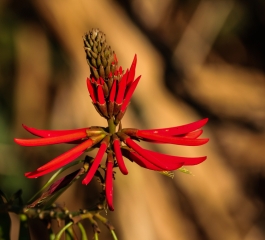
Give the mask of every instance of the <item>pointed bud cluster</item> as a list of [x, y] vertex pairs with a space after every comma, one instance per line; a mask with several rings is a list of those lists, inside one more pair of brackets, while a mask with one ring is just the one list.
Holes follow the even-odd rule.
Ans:
[[112, 51], [110, 46], [106, 44], [106, 39], [105, 34], [97, 29], [92, 29], [88, 34], [87, 32], [83, 38], [84, 44], [84, 50], [85, 48], [87, 62], [90, 67], [91, 73], [91, 78], [99, 79], [100, 77], [104, 79], [107, 79], [111, 73], [114, 74], [118, 67], [117, 68], [118, 62], [115, 53]]

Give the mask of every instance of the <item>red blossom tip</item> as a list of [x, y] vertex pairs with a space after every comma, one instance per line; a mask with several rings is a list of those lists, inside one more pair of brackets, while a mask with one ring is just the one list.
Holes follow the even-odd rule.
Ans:
[[[96, 103], [97, 102], [96, 95], [95, 91], [90, 79], [88, 77], [87, 79], [87, 87], [91, 98], [93, 103]], [[93, 82], [93, 79], [92, 80]]]
[[175, 127], [165, 128], [156, 129], [140, 130], [148, 133], [156, 134], [158, 135], [162, 135], [173, 136], [186, 134], [196, 130], [202, 127], [208, 122], [208, 118], [207, 118], [191, 123]]
[[140, 75], [134, 82], [131, 83], [133, 84], [131, 84], [129, 89], [128, 92], [127, 92], [122, 105], [121, 107], [121, 111], [124, 112], [125, 112], [125, 111], [127, 107], [130, 102], [132, 96], [134, 92], [141, 77]]
[[203, 131], [204, 130], [195, 130], [195, 131], [188, 133], [183, 136], [185, 138], [193, 138], [193, 139], [197, 138], [202, 135]]
[[132, 82], [133, 81], [135, 76], [135, 72], [137, 61], [137, 55], [135, 54], [133, 61], [131, 65], [127, 81], [127, 86], [130, 86]]
[[117, 96], [115, 101], [118, 105], [122, 103], [123, 102], [126, 86], [126, 81], [128, 73], [128, 71], [126, 71], [126, 72], [123, 76], [118, 85], [118, 91]]
[[53, 137], [65, 135], [73, 133], [82, 132], [86, 132], [87, 129], [90, 129], [88, 128], [83, 128], [67, 130], [43, 130], [29, 127], [23, 124], [22, 123], [23, 128], [27, 131], [36, 136], [47, 138], [48, 137]]
[[136, 134], [136, 136], [142, 139], [143, 140], [151, 140], [158, 143], [166, 143], [179, 145], [190, 146], [197, 146], [202, 145], [208, 142], [210, 140], [208, 139], [203, 139], [178, 137], [172, 136], [163, 135], [159, 135], [155, 133], [148, 132], [143, 130], [138, 130]]
[[86, 132], [82, 132], [77, 132], [69, 134], [59, 136], [55, 137], [51, 137], [35, 139], [14, 139], [15, 142], [20, 145], [25, 146], [42, 146], [55, 144], [71, 142], [72, 141], [82, 139], [87, 137], [87, 136]]

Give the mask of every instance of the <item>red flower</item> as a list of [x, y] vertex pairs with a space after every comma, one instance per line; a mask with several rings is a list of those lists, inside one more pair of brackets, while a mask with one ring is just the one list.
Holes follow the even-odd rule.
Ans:
[[[109, 73], [108, 80], [106, 81], [100, 76], [97, 80], [92, 76], [91, 78], [87, 78], [87, 86], [92, 102], [100, 115], [108, 119], [112, 118], [114, 116], [116, 125], [119, 123], [125, 113], [126, 110], [135, 89], [139, 81], [141, 76], [139, 76], [134, 80], [137, 60], [136, 54], [129, 71], [128, 68], [124, 75], [121, 67], [112, 74], [112, 72]], [[115, 56], [115, 64], [117, 61], [116, 54]]]
[[94, 148], [99, 148], [95, 158], [91, 162], [85, 177], [81, 183], [88, 184], [95, 174], [99, 167], [105, 153], [107, 153], [107, 157], [105, 165], [105, 190], [106, 200], [110, 210], [113, 210], [113, 168], [118, 167], [124, 175], [129, 174], [124, 161], [124, 157], [144, 168], [157, 171], [170, 171], [175, 170], [184, 165], [195, 165], [204, 161], [206, 156], [192, 158], [188, 157], [173, 156], [160, 153], [145, 149], [134, 141], [145, 141], [158, 144], [171, 144], [191, 146], [198, 146], [207, 143], [209, 139], [203, 138], [199, 138], [203, 132], [201, 128], [207, 123], [208, 119], [204, 119], [196, 122], [176, 127], [146, 130], [142, 130], [131, 128], [126, 128], [122, 129], [120, 122], [129, 104], [134, 91], [140, 79], [140, 76], [135, 79], [135, 72], [137, 60], [136, 54], [130, 68], [124, 73], [121, 67], [117, 69], [117, 56], [113, 53], [113, 58], [109, 58], [110, 53], [110, 48], [105, 46], [105, 37], [98, 30], [87, 35], [84, 39], [87, 58], [91, 71], [91, 77], [87, 79], [87, 86], [92, 102], [99, 113], [108, 120], [108, 128], [93, 127], [70, 130], [40, 130], [22, 125], [26, 130], [36, 136], [41, 137], [34, 139], [15, 139], [15, 142], [23, 146], [40, 146], [63, 143], [75, 144], [76, 146], [45, 164], [34, 171], [26, 173], [25, 176], [29, 178], [36, 178], [42, 176], [58, 169], [70, 163], [83, 154], [87, 149]]

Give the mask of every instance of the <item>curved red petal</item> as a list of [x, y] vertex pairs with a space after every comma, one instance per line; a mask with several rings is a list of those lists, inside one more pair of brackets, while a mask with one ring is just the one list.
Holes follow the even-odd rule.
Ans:
[[[88, 77], [87, 80], [87, 87], [91, 98], [94, 104], [95, 103], [97, 102], [96, 95], [95, 91], [90, 79]], [[93, 78], [92, 81], [94, 80]]]
[[133, 61], [130, 68], [129, 73], [127, 80], [127, 86], [130, 86], [132, 82], [133, 81], [135, 76], [135, 72], [137, 61], [137, 55], [135, 54]]
[[122, 149], [122, 154], [127, 158], [136, 163], [140, 166], [144, 168], [145, 168], [156, 171], [163, 171], [163, 169], [159, 167], [158, 167], [147, 160], [143, 157], [137, 153], [132, 151], [130, 151], [126, 149]]
[[83, 182], [81, 183], [86, 185], [91, 181], [95, 174], [98, 168], [100, 163], [107, 148], [107, 144], [104, 142], [102, 142], [95, 158], [91, 166], [88, 171], [87, 175], [85, 177], [82, 181]]
[[171, 162], [175, 162], [182, 163], [182, 165], [196, 165], [201, 163], [207, 159], [207, 157], [206, 156], [198, 157], [184, 157], [169, 155], [157, 152], [151, 151], [152, 150], [143, 149], [147, 152], [148, 152], [154, 156], [159, 159], [163, 159], [163, 161], [167, 162], [167, 161]]
[[89, 139], [87, 140], [73, 148], [62, 154], [37, 169], [39, 171], [43, 171], [57, 166], [58, 168], [63, 166], [67, 164], [73, 160], [73, 156], [78, 155], [76, 154], [82, 153], [88, 148], [92, 147], [95, 143], [92, 139]]
[[156, 133], [148, 132], [144, 130], [139, 130], [136, 132], [136, 136], [141, 138], [143, 140], [147, 139], [148, 140], [158, 141], [159, 142], [172, 144], [190, 146], [195, 146], [202, 145], [208, 142], [210, 140], [208, 139], [198, 139], [179, 137], [169, 136], [163, 135], [159, 135]]
[[175, 127], [165, 128], [156, 129], [140, 130], [148, 133], [170, 136], [176, 135], [180, 135], [188, 133], [198, 129], [202, 127], [208, 122], [208, 118], [207, 118], [191, 123]]
[[130, 138], [126, 138], [125, 141], [126, 145], [127, 145], [133, 149], [136, 152], [150, 162], [156, 166], [164, 170], [168, 170], [169, 171], [173, 169], [174, 170], [180, 167], [179, 164], [179, 162], [165, 161], [159, 158], [158, 158], [150, 152], [145, 149], [142, 148], [131, 139]]
[[114, 80], [114, 81], [111, 88], [109, 100], [110, 102], [114, 102], [114, 101], [116, 94], [116, 90], [117, 80]]
[[125, 91], [126, 87], [126, 82], [128, 74], [128, 71], [126, 71], [126, 72], [123, 76], [119, 82], [118, 86], [118, 90], [117, 95], [115, 101], [117, 104], [121, 104], [123, 102], [124, 98]]
[[[182, 137], [187, 138], [191, 138], [195, 139], [202, 135], [203, 131], [204, 130], [196, 130], [192, 132], [190, 132], [188, 133], [182, 136]], [[179, 136], [178, 134], [177, 136]]]
[[76, 132], [74, 133], [68, 134], [55, 137], [51, 137], [34, 139], [14, 139], [15, 142], [20, 145], [25, 146], [42, 146], [55, 144], [71, 142], [72, 141], [81, 139], [87, 137], [87, 136], [86, 132]]
[[120, 142], [118, 139], [118, 138], [113, 141], [114, 151], [115, 155], [117, 160], [118, 166], [121, 172], [125, 175], [129, 174], [128, 173], [128, 171], [125, 165], [124, 161], [122, 157], [122, 154], [120, 146]]
[[67, 130], [43, 130], [29, 127], [23, 124], [22, 123], [23, 128], [27, 131], [36, 136], [47, 138], [45, 137], [53, 137], [60, 136], [73, 133], [80, 132], [86, 132], [87, 129], [90, 129], [88, 128], [83, 128]]
[[28, 178], [37, 178], [41, 176], [45, 175], [62, 167], [69, 163], [80, 156], [84, 152], [79, 152], [79, 153], [72, 155], [72, 157], [68, 159], [68, 163], [63, 162], [62, 161], [60, 166], [59, 164], [42, 171], [36, 170], [32, 172], [29, 172], [25, 173], [25, 176]]
[[124, 112], [126, 109], [129, 103], [137, 85], [141, 77], [140, 75], [130, 86], [127, 92], [126, 91], [126, 95], [124, 99], [123, 103], [121, 107], [121, 111]]
[[106, 199], [108, 206], [108, 208], [112, 211], [114, 210], [113, 203], [113, 171], [113, 162], [107, 161], [106, 168], [106, 188], [105, 186]]

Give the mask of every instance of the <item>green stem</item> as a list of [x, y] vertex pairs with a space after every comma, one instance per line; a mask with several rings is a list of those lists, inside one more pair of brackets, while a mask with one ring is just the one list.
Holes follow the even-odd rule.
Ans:
[[65, 230], [70, 227], [73, 223], [74, 222], [70, 222], [62, 228], [56, 236], [54, 240], [60, 240], [61, 237]]
[[114, 134], [116, 131], [116, 125], [115, 125], [113, 117], [109, 119], [108, 120], [108, 124], [109, 132], [110, 134]]
[[84, 240], [88, 240], [85, 229], [84, 229], [83, 225], [79, 222], [77, 224], [80, 230], [81, 234], [81, 239]]
[[114, 240], [118, 240], [118, 239], [114, 231], [115, 230], [112, 230], [110, 231]]
[[96, 231], [94, 234], [94, 240], [98, 240], [98, 233]]

